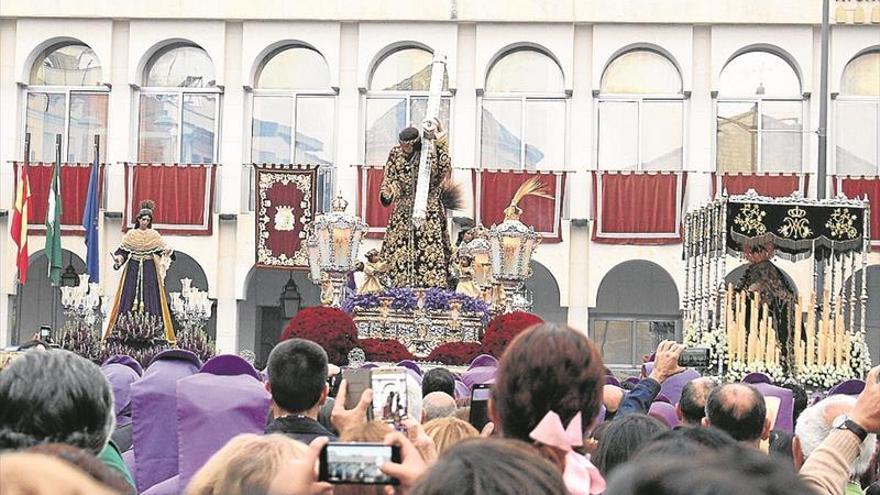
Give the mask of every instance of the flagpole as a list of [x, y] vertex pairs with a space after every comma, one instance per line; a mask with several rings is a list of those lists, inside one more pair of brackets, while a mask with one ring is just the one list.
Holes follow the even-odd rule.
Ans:
[[[23, 292], [24, 285], [21, 282], [21, 271], [17, 262], [18, 271], [17, 269], [16, 288], [16, 314], [15, 319], [17, 340], [18, 344], [22, 344], [22, 326], [21, 319]], [[24, 152], [24, 159], [22, 166], [26, 172], [29, 163], [30, 147], [30, 133], [25, 133]], [[27, 235], [26, 231], [23, 235]], [[25, 174], [18, 174], [22, 176]]]
[[[58, 317], [57, 310], [57, 299], [60, 288], [54, 284], [49, 283], [52, 291], [52, 335], [57, 336], [58, 329], [57, 328]], [[56, 171], [60, 170], [61, 158], [62, 136], [61, 134], [56, 134], [55, 151], [55, 163]], [[50, 269], [50, 271], [53, 261], [49, 256], [48, 250], [44, 249], [47, 255], [47, 259]], [[56, 218], [54, 222], [60, 222], [61, 218]], [[60, 182], [60, 173], [58, 179]]]

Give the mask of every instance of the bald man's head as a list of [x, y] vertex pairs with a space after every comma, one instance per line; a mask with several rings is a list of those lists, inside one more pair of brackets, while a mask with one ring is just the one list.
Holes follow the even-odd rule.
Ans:
[[457, 409], [456, 403], [453, 397], [443, 392], [433, 392], [428, 394], [423, 398], [422, 405], [423, 415], [422, 422], [426, 422], [437, 418], [454, 416]]
[[768, 433], [766, 417], [766, 405], [763, 397], [757, 389], [747, 384], [738, 383], [722, 385], [713, 390], [710, 394], [706, 404], [706, 422], [710, 425], [720, 429], [728, 433], [736, 440], [744, 442], [754, 442], [759, 440]]
[[686, 424], [698, 426], [705, 416], [706, 405], [710, 394], [716, 385], [714, 379], [707, 377], [701, 377], [690, 381], [683, 387], [678, 407], [680, 418]]

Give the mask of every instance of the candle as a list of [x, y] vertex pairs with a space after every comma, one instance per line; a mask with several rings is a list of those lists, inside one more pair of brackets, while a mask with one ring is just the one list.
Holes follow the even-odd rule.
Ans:
[[746, 340], [747, 336], [746, 323], [746, 301], [747, 293], [744, 291], [739, 294], [738, 309], [737, 324], [738, 348], [737, 353], [739, 362], [743, 362], [746, 357]]
[[809, 303], [807, 310], [806, 337], [806, 349], [805, 354], [807, 366], [811, 366], [814, 364], [815, 338], [815, 305], [816, 297], [815, 292], [811, 292]]
[[795, 356], [794, 358], [795, 362], [793, 367], [798, 368], [802, 368], [804, 364], [804, 360], [803, 351], [801, 346], [802, 340], [801, 336], [802, 334], [802, 318], [800, 297], [798, 297], [795, 307], [794, 345]]

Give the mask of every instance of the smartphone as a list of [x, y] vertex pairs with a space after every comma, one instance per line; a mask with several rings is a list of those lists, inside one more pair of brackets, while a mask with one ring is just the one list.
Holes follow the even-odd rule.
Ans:
[[700, 368], [708, 368], [710, 365], [710, 349], [703, 347], [686, 348], [679, 357], [678, 364], [683, 367]]
[[478, 431], [482, 431], [483, 427], [489, 422], [488, 411], [488, 402], [491, 395], [491, 384], [475, 384], [472, 389], [469, 416], [469, 422]]
[[407, 402], [407, 375], [404, 367], [388, 367], [386, 368], [375, 368], [371, 370], [371, 386], [373, 393], [373, 401], [372, 406], [373, 418], [389, 423], [399, 424], [406, 416], [408, 411]]
[[342, 378], [346, 380], [347, 384], [347, 393], [345, 405], [346, 409], [352, 409], [357, 406], [365, 390], [371, 387], [371, 369], [345, 369], [342, 373]]
[[50, 338], [51, 334], [51, 327], [47, 325], [42, 325], [40, 328], [40, 339], [45, 341], [46, 340]]
[[338, 373], [329, 377], [328, 378], [328, 385], [329, 389], [328, 396], [335, 398], [338, 393], [338, 390], [341, 383], [342, 377], [342, 373]]
[[324, 446], [320, 455], [319, 480], [335, 484], [393, 485], [399, 485], [399, 480], [383, 473], [379, 467], [388, 462], [400, 463], [400, 451], [398, 446], [391, 446], [378, 443], [353, 443], [331, 442]]

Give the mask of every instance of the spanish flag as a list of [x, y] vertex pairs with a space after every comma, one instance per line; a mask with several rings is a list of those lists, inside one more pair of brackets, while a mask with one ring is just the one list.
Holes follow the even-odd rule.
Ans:
[[19, 168], [19, 177], [17, 182], [16, 197], [11, 226], [11, 236], [13, 240], [18, 247], [16, 259], [16, 263], [18, 272], [18, 280], [21, 285], [25, 284], [27, 280], [28, 260], [28, 248], [27, 244], [28, 230], [28, 214], [31, 197], [28, 175], [28, 160], [27, 156]]

